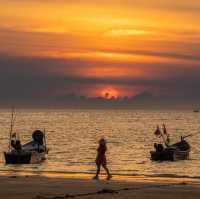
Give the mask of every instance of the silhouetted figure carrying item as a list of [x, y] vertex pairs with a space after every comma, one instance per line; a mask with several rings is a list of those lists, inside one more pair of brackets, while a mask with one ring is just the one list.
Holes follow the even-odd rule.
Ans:
[[109, 172], [108, 168], [107, 167], [106, 155], [105, 154], [107, 149], [106, 144], [106, 140], [102, 138], [102, 139], [99, 140], [99, 146], [97, 150], [96, 164], [97, 168], [96, 174], [93, 179], [99, 179], [98, 175], [99, 176], [101, 165], [104, 168], [107, 174], [107, 180], [109, 180], [113, 177], [112, 176]]

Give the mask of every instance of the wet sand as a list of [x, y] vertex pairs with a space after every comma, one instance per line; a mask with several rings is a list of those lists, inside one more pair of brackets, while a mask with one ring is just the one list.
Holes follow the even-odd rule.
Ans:
[[101, 180], [97, 181], [95, 180], [91, 180], [92, 176], [91, 174], [67, 174], [45, 173], [30, 173], [15, 172], [11, 173], [5, 173], [0, 175], [0, 198], [5, 199], [53, 199], [76, 198], [93, 199], [91, 198], [114, 199], [147, 199], [169, 199], [173, 198], [180, 199], [195, 199], [200, 198], [200, 180], [198, 179], [183, 178], [151, 177], [137, 176], [133, 177], [123, 176], [114, 176], [111, 181], [106, 181], [105, 176], [101, 176]]

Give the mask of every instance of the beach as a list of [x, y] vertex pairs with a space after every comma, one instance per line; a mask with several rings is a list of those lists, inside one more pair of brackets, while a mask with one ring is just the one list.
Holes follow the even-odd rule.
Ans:
[[45, 173], [27, 173], [15, 172], [13, 173], [5, 173], [0, 175], [0, 198], [5, 199], [53, 199], [76, 198], [83, 198], [87, 199], [96, 198], [105, 198], [103, 199], [112, 198], [121, 199], [126, 198], [126, 199], [130, 198], [142, 199], [146, 198], [151, 199], [159, 198], [164, 199], [172, 198], [183, 199], [194, 199], [200, 197], [200, 179], [184, 178], [153, 177], [137, 176], [113, 176], [112, 181], [106, 181], [105, 176], [101, 176], [101, 181], [92, 180], [92, 174], [67, 174]]

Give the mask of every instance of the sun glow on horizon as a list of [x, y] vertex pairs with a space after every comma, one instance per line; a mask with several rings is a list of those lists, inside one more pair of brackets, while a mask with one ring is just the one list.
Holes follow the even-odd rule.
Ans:
[[104, 88], [101, 92], [101, 96], [106, 99], [109, 99], [116, 98], [120, 97], [119, 92], [119, 91], [111, 86]]

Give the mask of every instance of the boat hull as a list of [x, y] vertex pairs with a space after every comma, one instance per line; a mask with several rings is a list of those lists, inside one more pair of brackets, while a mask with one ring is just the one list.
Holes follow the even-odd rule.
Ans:
[[172, 161], [181, 160], [185, 160], [189, 159], [189, 154], [190, 150], [183, 151], [177, 150], [171, 150], [166, 149], [160, 152], [156, 151], [152, 151], [150, 152], [151, 158], [151, 160], [156, 161]]
[[19, 153], [13, 152], [4, 152], [5, 162], [7, 164], [35, 164], [40, 163], [46, 159], [46, 154], [47, 156], [46, 152], [39, 153], [35, 151], [30, 151], [32, 152], [23, 152]]
[[32, 156], [31, 152], [25, 153], [16, 153], [8, 152], [4, 152], [4, 155], [6, 164], [30, 164], [31, 162], [31, 154]]

